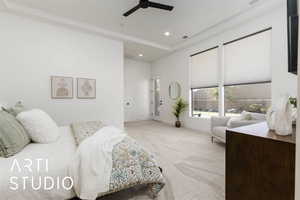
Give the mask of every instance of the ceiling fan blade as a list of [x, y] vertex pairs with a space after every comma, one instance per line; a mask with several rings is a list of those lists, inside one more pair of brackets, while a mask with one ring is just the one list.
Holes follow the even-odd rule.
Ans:
[[152, 2], [149, 1], [149, 7], [158, 8], [158, 9], [162, 9], [170, 11], [172, 11], [174, 7], [172, 6], [162, 4], [158, 3]]
[[140, 8], [140, 5], [138, 5], [136, 6], [125, 13], [122, 15], [126, 17], [130, 15], [136, 11]]

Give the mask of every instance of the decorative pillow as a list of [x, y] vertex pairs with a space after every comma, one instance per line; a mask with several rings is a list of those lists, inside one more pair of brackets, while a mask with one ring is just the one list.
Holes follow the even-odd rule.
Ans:
[[235, 128], [235, 125], [234, 125], [237, 121], [241, 121], [243, 119], [242, 116], [238, 116], [240, 117], [231, 117], [228, 121], [227, 123], [227, 127], [231, 128]]
[[10, 114], [5, 111], [0, 111], [0, 157], [4, 157], [7, 158], [14, 155], [22, 150], [26, 145], [30, 143], [30, 139], [22, 125], [18, 122], [14, 116]]
[[249, 114], [251, 116], [251, 120], [257, 120], [264, 121], [266, 120], [266, 116], [265, 114], [250, 112], [243, 111], [242, 114], [243, 118], [246, 119]]
[[26, 130], [33, 141], [37, 143], [45, 143], [43, 144], [55, 142], [59, 137], [59, 129], [57, 125], [49, 115], [43, 111], [38, 109], [32, 109], [34, 110], [24, 111], [17, 115], [17, 119], [19, 120]]
[[7, 105], [1, 101], [0, 102], [0, 111], [3, 111], [1, 110], [5, 111], [5, 107], [6, 109]]
[[12, 107], [6, 110], [6, 111], [15, 116], [16, 116], [20, 113], [26, 110], [26, 109], [22, 103], [23, 102], [18, 102], [15, 104], [16, 105]]
[[252, 120], [253, 119], [251, 114], [245, 114], [244, 117], [245, 120]]
[[80, 122], [72, 123], [71, 126], [74, 137], [76, 141], [77, 145], [80, 145], [82, 141], [91, 136], [99, 130], [104, 127], [105, 127], [105, 123], [104, 125], [101, 121], [90, 121], [86, 122]]

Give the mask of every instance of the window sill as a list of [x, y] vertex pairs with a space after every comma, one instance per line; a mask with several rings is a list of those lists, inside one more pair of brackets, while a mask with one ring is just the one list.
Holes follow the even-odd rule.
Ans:
[[212, 116], [202, 116], [200, 117], [190, 116], [190, 118], [195, 119], [211, 119]]

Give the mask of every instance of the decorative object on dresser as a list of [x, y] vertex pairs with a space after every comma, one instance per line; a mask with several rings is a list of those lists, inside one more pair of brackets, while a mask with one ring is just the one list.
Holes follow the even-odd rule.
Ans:
[[73, 78], [71, 77], [56, 76], [52, 76], [51, 79], [51, 97], [54, 99], [72, 99], [73, 97]]
[[263, 122], [258, 124], [231, 129], [227, 130], [226, 145], [226, 200], [255, 200], [265, 200], [269, 199], [276, 200], [294, 200], [295, 174], [295, 133], [291, 136], [280, 136], [269, 130], [267, 123]]
[[96, 79], [81, 78], [77, 78], [77, 98], [82, 99], [95, 99], [96, 97]]
[[292, 105], [292, 114], [293, 126], [296, 126], [297, 116], [297, 98], [293, 97], [290, 97], [289, 100]]
[[212, 142], [216, 139], [220, 141], [225, 143], [226, 141], [226, 130], [229, 128], [235, 128], [243, 126], [245, 126], [266, 121], [266, 117], [265, 114], [249, 112], [243, 111], [239, 117], [211, 117], [211, 136]]
[[293, 130], [293, 121], [295, 121], [297, 116], [296, 117], [297, 113], [296, 108], [292, 104], [289, 97], [287, 96], [283, 96], [277, 103], [274, 107], [271, 107], [268, 111], [267, 115], [267, 119], [268, 125], [270, 129], [275, 131], [277, 135], [288, 135], [292, 134]]
[[173, 113], [176, 118], [175, 126], [178, 128], [182, 127], [181, 126], [180, 117], [181, 114], [185, 112], [188, 106], [188, 103], [184, 100], [181, 98], [179, 98], [175, 103], [173, 106]]

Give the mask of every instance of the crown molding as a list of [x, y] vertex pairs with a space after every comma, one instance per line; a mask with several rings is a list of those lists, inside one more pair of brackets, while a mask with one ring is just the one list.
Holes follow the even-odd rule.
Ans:
[[57, 16], [39, 9], [32, 8], [18, 3], [13, 2], [9, 0], [0, 0], [0, 12], [5, 11], [16, 15], [20, 15], [28, 17], [48, 23], [73, 28], [84, 32], [97, 34], [111, 39], [122, 41], [126, 43], [133, 43], [143, 45], [165, 51], [164, 57], [165, 56], [179, 50], [188, 48], [196, 44], [208, 39], [232, 28], [242, 23], [253, 19], [258, 16], [262, 15], [268, 11], [276, 8], [280, 6], [284, 5], [285, 0], [276, 0], [265, 2], [261, 1], [249, 6], [245, 9], [235, 15], [221, 21], [207, 28], [192, 36], [184, 42], [178, 43], [177, 45], [171, 46], [162, 45], [155, 42], [150, 41], [135, 37], [111, 31], [95, 26], [89, 24], [76, 21], [68, 18]]
[[5, 5], [4, 0], [0, 0], [0, 11], [3, 10], [7, 9], [6, 8], [6, 3]]
[[280, 7], [284, 5], [285, 1], [286, 0], [272, 0], [274, 1], [264, 2], [258, 2], [254, 5], [249, 5], [249, 7], [233, 16], [222, 21], [209, 27], [202, 31], [192, 36], [186, 41], [172, 47], [172, 51], [177, 51], [183, 49], [188, 48], [196, 44], [215, 36], [220, 34], [238, 25], [262, 15], [271, 10], [273, 10]]
[[167, 46], [161, 45], [157, 43], [139, 38], [130, 36], [100, 28], [89, 24], [76, 21], [68, 18], [57, 16], [39, 9], [37, 9], [15, 3], [8, 0], [1, 0], [0, 5], [3, 3], [6, 11], [18, 15], [27, 16], [31, 18], [58, 25], [61, 25], [74, 28], [89, 33], [94, 33], [106, 37], [116, 40], [136, 43], [156, 48], [167, 51], [172, 51], [171, 47]]

